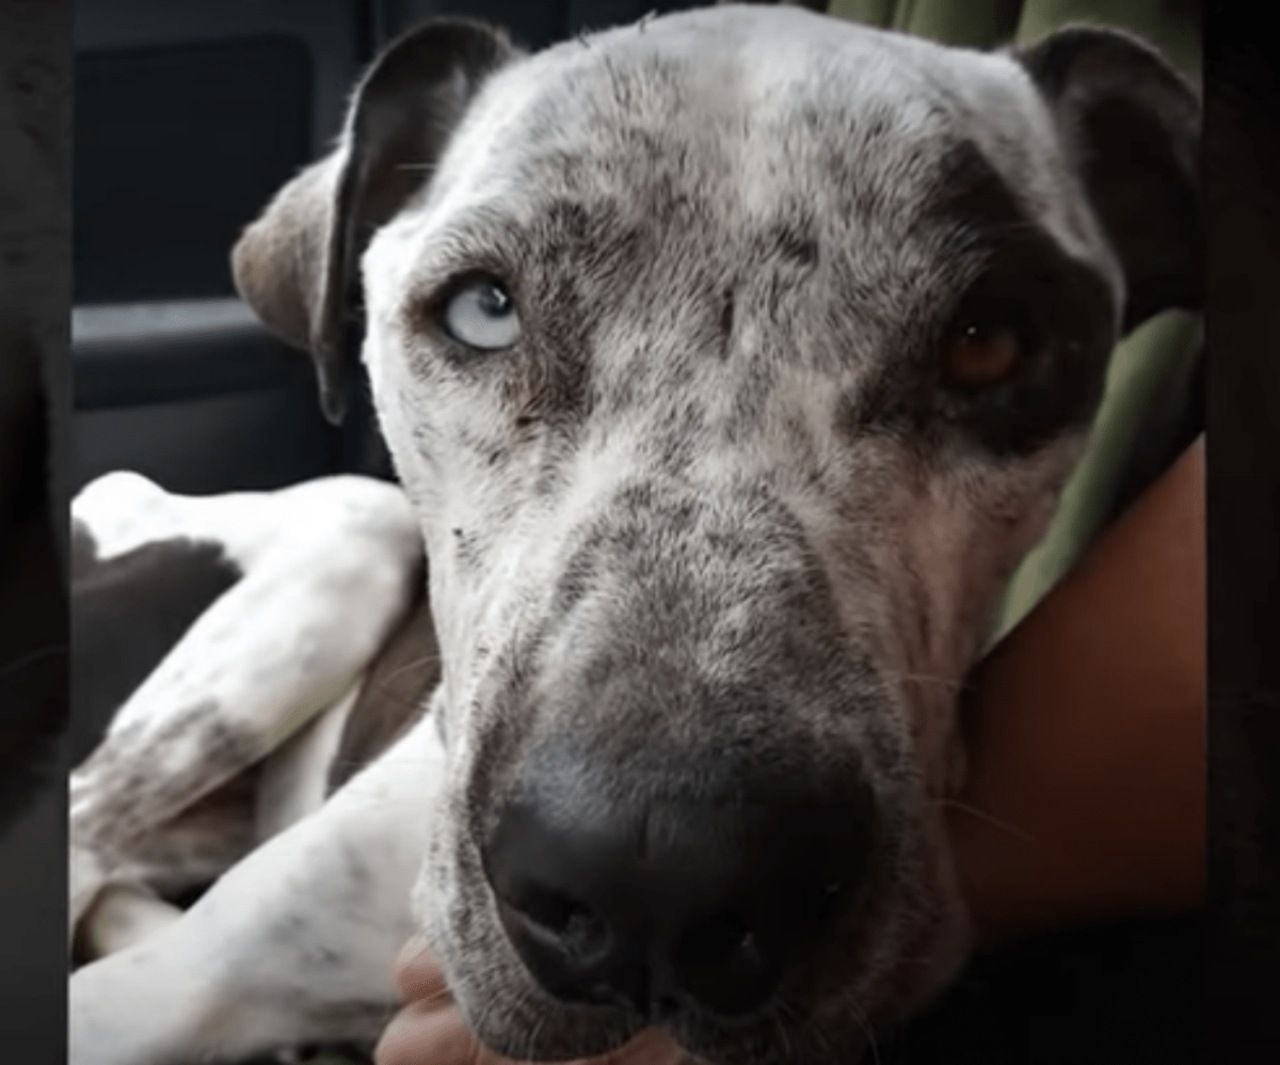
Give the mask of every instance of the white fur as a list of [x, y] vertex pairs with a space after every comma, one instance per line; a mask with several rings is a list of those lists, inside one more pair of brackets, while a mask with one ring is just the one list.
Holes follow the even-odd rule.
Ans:
[[132, 946], [74, 972], [69, 988], [69, 1061], [75, 1065], [152, 1065], [197, 1060], [235, 1060], [274, 1047], [330, 1039], [375, 1038], [395, 1006], [390, 962], [415, 928], [408, 908], [411, 887], [421, 861], [428, 822], [443, 776], [443, 757], [432, 721], [426, 719], [316, 812], [259, 848], [222, 878], [184, 917]]
[[[70, 777], [70, 836], [75, 859], [71, 872], [72, 926], [112, 873], [128, 867], [137, 844], [253, 763], [271, 754], [318, 713], [351, 690], [409, 602], [422, 548], [403, 494], [393, 486], [355, 477], [325, 479], [277, 492], [189, 498], [169, 493], [136, 474], [112, 474], [87, 486], [73, 502], [72, 517], [90, 530], [102, 558], [112, 558], [145, 544], [181, 537], [220, 544], [243, 569], [243, 578], [199, 616], [182, 639], [117, 712], [102, 743]], [[286, 810], [314, 808], [314, 773], [304, 795], [275, 793], [276, 812], [260, 814], [262, 822], [280, 828]], [[149, 772], [124, 795], [121, 773], [144, 765]], [[228, 735], [236, 740], [232, 760], [210, 761]], [[126, 804], [127, 823], [115, 811]]]

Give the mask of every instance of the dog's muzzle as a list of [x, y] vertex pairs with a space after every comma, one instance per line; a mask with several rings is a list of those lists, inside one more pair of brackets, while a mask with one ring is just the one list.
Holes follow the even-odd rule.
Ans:
[[[839, 608], [835, 579], [799, 517], [759, 482], [718, 488], [675, 481], [625, 485], [574, 515], [572, 529], [535, 539], [520, 585], [500, 585], [508, 611], [486, 603], [483, 617], [503, 620], [449, 711], [469, 724], [468, 742], [457, 746], [466, 817], [446, 844], [461, 904], [448, 914], [454, 967], [481, 954], [493, 966], [463, 989], [482, 1036], [499, 1053], [527, 1053], [523, 1032], [538, 1024], [538, 1053], [547, 1058], [605, 1052], [642, 1027], [660, 1027], [690, 1052], [720, 1060], [773, 1062], [780, 1023], [816, 1039], [858, 1037], [857, 1027], [827, 1022], [825, 1011], [838, 997], [863, 991], [860, 962], [880, 966], [885, 916], [900, 899], [921, 812], [910, 739], [896, 696], [867, 641]], [[477, 1005], [496, 1000], [532, 1003], [524, 1014], [493, 1017]], [[854, 605], [870, 612], [869, 592]]]

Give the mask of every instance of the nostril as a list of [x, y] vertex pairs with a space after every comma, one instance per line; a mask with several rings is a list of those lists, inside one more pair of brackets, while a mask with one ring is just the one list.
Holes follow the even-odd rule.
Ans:
[[528, 884], [509, 904], [534, 933], [542, 933], [568, 953], [580, 956], [590, 955], [603, 949], [607, 944], [607, 926], [587, 905], [561, 892]]
[[673, 958], [678, 981], [685, 993], [713, 1012], [725, 1016], [741, 1015], [757, 1008], [767, 999], [775, 983], [774, 966], [765, 953], [755, 931], [739, 913], [723, 912], [700, 920], [688, 927], [678, 942]]
[[736, 962], [754, 946], [754, 937], [745, 920], [737, 914], [728, 912], [699, 921], [686, 930], [679, 943], [676, 954], [677, 962], [683, 967], [720, 966]]
[[569, 929], [571, 925], [579, 924], [590, 918], [590, 912], [586, 906], [561, 893], [537, 888], [527, 888], [518, 901], [518, 907], [527, 918], [549, 931], [559, 934]]

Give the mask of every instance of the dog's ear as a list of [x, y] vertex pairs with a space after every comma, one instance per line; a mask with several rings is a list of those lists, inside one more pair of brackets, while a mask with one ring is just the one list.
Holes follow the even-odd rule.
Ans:
[[1114, 30], [1074, 27], [1056, 32], [1039, 43], [1014, 55], [1027, 69], [1053, 113], [1062, 142], [1125, 273], [1127, 294], [1123, 325], [1126, 332], [1160, 311], [1171, 308], [1201, 309], [1203, 293], [1203, 251], [1198, 164], [1202, 107], [1195, 91], [1155, 50], [1136, 38]]
[[454, 18], [428, 21], [397, 39], [379, 56], [357, 86], [340, 143], [329, 156], [303, 171], [278, 193], [258, 220], [247, 227], [232, 251], [232, 270], [239, 293], [266, 325], [288, 343], [310, 352], [316, 363], [324, 412], [331, 422], [339, 422], [345, 414], [351, 367], [358, 349], [362, 327], [358, 271], [359, 258], [376, 230], [394, 217], [426, 181], [464, 111], [487, 77], [518, 54], [502, 31], [479, 22]]

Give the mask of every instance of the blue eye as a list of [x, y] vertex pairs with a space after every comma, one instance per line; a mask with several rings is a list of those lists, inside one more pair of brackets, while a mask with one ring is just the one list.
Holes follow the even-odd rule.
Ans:
[[443, 314], [443, 325], [448, 334], [459, 343], [481, 351], [494, 351], [512, 347], [520, 338], [520, 324], [513, 300], [500, 282], [492, 278], [479, 278], [458, 289], [446, 304]]

